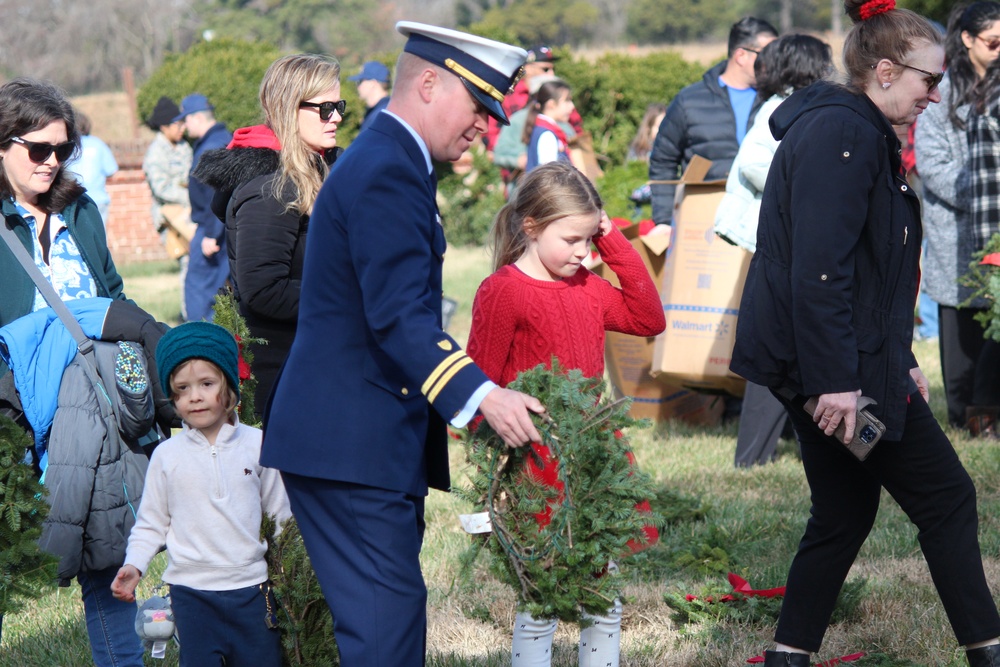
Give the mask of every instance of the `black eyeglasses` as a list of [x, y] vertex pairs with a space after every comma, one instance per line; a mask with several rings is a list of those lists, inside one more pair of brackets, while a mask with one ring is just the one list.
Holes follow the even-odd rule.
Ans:
[[741, 49], [755, 54], [759, 54], [760, 52], [759, 50], [745, 46], [742, 46]]
[[322, 103], [308, 102], [300, 102], [300, 108], [318, 108], [320, 119], [327, 122], [332, 116], [335, 110], [343, 118], [346, 112], [346, 101], [342, 99], [336, 102], [327, 101]]
[[924, 75], [924, 81], [927, 87], [927, 92], [930, 93], [935, 90], [943, 79], [944, 73], [934, 73], [902, 63], [896, 63], [902, 67], [915, 71]]
[[12, 142], [25, 146], [28, 151], [29, 159], [33, 162], [40, 164], [46, 162], [54, 151], [57, 162], [62, 163], [69, 159], [72, 155], [76, 147], [74, 142], [70, 141], [55, 145], [43, 142], [37, 142], [25, 140], [16, 136], [11, 138]]

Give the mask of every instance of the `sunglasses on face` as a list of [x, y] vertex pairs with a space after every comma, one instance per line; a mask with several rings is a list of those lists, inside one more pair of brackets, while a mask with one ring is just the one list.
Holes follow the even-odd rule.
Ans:
[[988, 40], [979, 35], [976, 35], [975, 38], [983, 42], [983, 43], [989, 51], [997, 51], [1000, 47], [1000, 39], [994, 38]]
[[16, 136], [11, 138], [12, 142], [25, 146], [28, 151], [29, 159], [33, 162], [40, 164], [46, 162], [54, 151], [57, 162], [61, 163], [66, 161], [71, 157], [75, 149], [75, 144], [71, 141], [55, 145], [43, 142], [37, 142], [25, 140]]
[[900, 63], [899, 66], [915, 71], [924, 75], [924, 81], [927, 87], [928, 94], [935, 90], [943, 79], [944, 73], [934, 73], [908, 65]]
[[335, 111], [343, 118], [346, 112], [346, 100], [340, 100], [336, 102], [329, 101], [320, 103], [310, 102], [300, 102], [300, 108], [317, 108], [319, 112], [319, 116], [322, 121], [329, 121]]

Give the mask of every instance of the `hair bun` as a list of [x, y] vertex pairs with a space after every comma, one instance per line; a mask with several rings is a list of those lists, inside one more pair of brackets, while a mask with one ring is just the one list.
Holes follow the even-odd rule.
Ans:
[[889, 11], [895, 8], [895, 0], [869, 0], [860, 6], [858, 13], [861, 20], [866, 20]]

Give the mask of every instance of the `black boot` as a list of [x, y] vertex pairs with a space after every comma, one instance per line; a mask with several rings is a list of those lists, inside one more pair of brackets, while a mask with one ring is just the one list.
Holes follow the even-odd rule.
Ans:
[[996, 644], [974, 649], [967, 650], [966, 654], [970, 667], [1000, 667], [1000, 644]]
[[[765, 658], [764, 667], [811, 667], [810, 654], [793, 653], [778, 651], [771, 651], [769, 650], [765, 652]], [[981, 663], [984, 665], [990, 665], [993, 663]]]

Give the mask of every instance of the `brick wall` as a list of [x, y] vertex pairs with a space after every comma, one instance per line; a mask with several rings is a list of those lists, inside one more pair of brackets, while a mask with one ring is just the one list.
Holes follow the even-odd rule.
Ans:
[[168, 259], [152, 221], [151, 206], [151, 194], [141, 167], [142, 159], [148, 140], [112, 142], [110, 146], [119, 165], [119, 171], [107, 181], [107, 189], [111, 199], [109, 218], [107, 222], [108, 242], [116, 265], [132, 262]]

